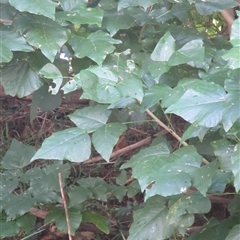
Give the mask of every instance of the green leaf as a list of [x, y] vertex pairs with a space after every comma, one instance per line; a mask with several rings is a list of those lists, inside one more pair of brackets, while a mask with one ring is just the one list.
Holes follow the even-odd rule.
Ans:
[[119, 138], [122, 134], [127, 128], [126, 126], [120, 123], [109, 123], [97, 129], [94, 133], [92, 137], [92, 142], [95, 148], [101, 155], [106, 161], [109, 161], [113, 148], [118, 141]]
[[14, 179], [12, 180], [6, 179], [8, 180], [4, 179], [4, 177], [2, 173], [0, 176], [0, 201], [1, 201], [10, 194], [13, 190], [17, 188], [18, 184], [18, 180]]
[[[45, 222], [46, 224], [50, 222], [55, 222], [57, 228], [63, 232], [67, 233], [68, 231], [68, 229], [66, 219], [66, 215], [63, 208], [55, 207], [51, 207], [48, 211], [48, 213], [45, 219]], [[75, 233], [79, 227], [82, 220], [82, 215], [80, 212], [73, 208], [69, 208], [68, 210], [68, 214], [70, 225], [70, 229], [71, 235], [75, 236]]]
[[26, 232], [27, 234], [31, 234], [30, 233], [34, 227], [35, 226], [36, 218], [35, 216], [29, 215], [24, 215], [22, 216], [16, 220], [16, 222], [19, 228]]
[[0, 79], [3, 86], [6, 94], [13, 96], [17, 95], [20, 98], [26, 96], [30, 94], [39, 88], [43, 85], [43, 83], [40, 78], [35, 71], [34, 72], [28, 62], [24, 60], [16, 61], [16, 59], [15, 59], [6, 65], [5, 65], [1, 72]]
[[90, 157], [91, 149], [91, 143], [90, 138], [87, 133], [82, 130], [78, 128], [70, 128], [60, 132], [54, 133], [48, 138], [44, 140], [42, 146], [32, 158], [31, 161], [38, 159], [46, 159], [63, 160], [67, 160], [75, 162], [81, 162], [88, 159]]
[[240, 104], [240, 100], [239, 96], [240, 94], [239, 81], [238, 77], [240, 73], [240, 69], [239, 68], [236, 72], [235, 70], [235, 79], [227, 79], [225, 82], [225, 88], [227, 92], [225, 104], [225, 108], [223, 114], [222, 123], [223, 121], [224, 130], [227, 132], [233, 125], [236, 120], [240, 117], [239, 108]]
[[211, 145], [214, 149], [214, 154], [218, 159], [218, 160], [220, 163], [220, 168], [225, 171], [230, 171], [232, 170], [232, 166], [231, 157], [234, 151], [234, 145], [230, 143], [230, 142], [225, 139], [221, 139], [216, 141], [211, 142]]
[[86, 10], [86, 6], [85, 4], [82, 6], [76, 7], [69, 12], [58, 12], [56, 13], [56, 17], [59, 21], [60, 19], [62, 20], [70, 22], [77, 25], [86, 24], [95, 24], [100, 27], [102, 23], [103, 16], [103, 12], [101, 9], [97, 8], [87, 8]]
[[238, 240], [239, 238], [239, 234], [240, 224], [238, 224], [234, 226], [230, 231], [228, 235], [225, 240]]
[[102, 65], [103, 62], [107, 55], [113, 52], [115, 48], [112, 44], [120, 44], [121, 42], [120, 40], [116, 40], [110, 37], [110, 35], [101, 31], [97, 31], [97, 32], [92, 33], [86, 38], [80, 36], [76, 36], [72, 37], [69, 41], [69, 43], [72, 47], [75, 53], [75, 56], [81, 58], [87, 57], [91, 59], [97, 63], [98, 65]]
[[90, 211], [84, 211], [83, 213], [82, 211], [83, 219], [81, 219], [85, 222], [89, 222], [94, 224], [103, 232], [107, 234], [109, 234], [109, 230], [108, 221], [109, 221], [108, 217], [102, 215], [96, 212]]
[[119, 185], [124, 186], [127, 180], [127, 172], [124, 170], [122, 170], [119, 175], [116, 179], [116, 183]]
[[134, 76], [133, 76], [126, 79], [124, 79], [117, 84], [116, 89], [120, 92], [122, 97], [129, 97], [135, 99], [136, 99], [141, 102], [143, 97], [143, 87], [142, 82], [138, 77]]
[[86, 3], [84, 1], [72, 0], [59, 0], [59, 1], [61, 5], [64, 10], [65, 11], [69, 12], [77, 10], [84, 8], [86, 9]]
[[116, 88], [116, 82], [111, 80], [101, 79], [102, 78], [99, 79], [97, 75], [88, 70], [84, 70], [80, 72], [81, 86], [82, 84], [83, 93], [81, 97], [81, 99], [90, 99], [95, 101], [99, 103], [111, 103], [115, 102], [120, 99], [120, 94], [118, 90]]
[[135, 195], [141, 191], [139, 184], [137, 180], [134, 180], [127, 188], [127, 195], [129, 198], [133, 198]]
[[111, 111], [107, 109], [107, 107], [108, 106], [104, 105], [96, 104], [98, 105], [83, 108], [83, 109], [76, 110], [74, 113], [68, 115], [69, 118], [75, 123], [77, 127], [86, 131], [91, 132], [99, 128], [105, 124], [106, 124], [111, 113]]
[[36, 117], [38, 108], [42, 110], [43, 111], [49, 111], [53, 110], [57, 108], [61, 105], [62, 99], [62, 97], [60, 93], [55, 94], [57, 95], [53, 95], [48, 91], [49, 89], [49, 85], [45, 84], [32, 94], [32, 101], [30, 111], [30, 121], [32, 122], [34, 119]]
[[49, 91], [54, 95], [56, 95], [58, 93], [61, 86], [63, 80], [62, 75], [58, 68], [53, 64], [52, 63], [48, 63], [40, 69], [39, 74], [44, 76], [44, 77], [48, 79], [52, 79], [55, 87], [49, 86]]
[[229, 203], [228, 207], [228, 211], [229, 211], [231, 216], [236, 215], [234, 214], [239, 214], [240, 210], [240, 206], [239, 203], [240, 199], [240, 195], [238, 194], [236, 194], [233, 200]]
[[200, 240], [204, 239], [209, 240], [216, 239], [221, 240], [225, 240], [225, 238], [224, 236], [226, 235], [225, 230], [226, 232], [226, 228], [218, 229], [217, 228], [219, 221], [214, 218], [211, 218], [207, 223], [203, 225], [201, 229], [195, 232], [188, 237], [188, 240]]
[[28, 12], [39, 15], [43, 15], [44, 16], [53, 19], [51, 20], [55, 20], [55, 8], [57, 7], [57, 3], [55, 3], [49, 0], [34, 1], [30, 0], [24, 0], [20, 1], [16, 0], [9, 0], [9, 3], [14, 7], [21, 12]]
[[[239, 34], [240, 21], [238, 17], [237, 19], [235, 19], [232, 25], [231, 33], [230, 37], [230, 41], [234, 47], [240, 47], [240, 43]], [[236, 13], [239, 17], [240, 13], [239, 10], [238, 12], [237, 10]]]
[[0, 63], [10, 62], [13, 56], [13, 54], [8, 47], [1, 42], [0, 43], [1, 48], [0, 51], [1, 52], [0, 59]]
[[98, 200], [105, 201], [105, 202], [107, 201], [108, 185], [104, 180], [98, 177], [96, 178], [88, 177], [90, 178], [82, 178], [76, 181], [78, 182], [80, 186], [84, 186], [84, 187], [89, 189], [93, 194], [93, 197]]
[[26, 41], [26, 39], [17, 32], [16, 32], [10, 27], [1, 27], [0, 30], [1, 40], [1, 44], [3, 44], [8, 48], [13, 51], [19, 51], [28, 52], [33, 51], [33, 49]]
[[93, 66], [93, 67], [87, 69], [91, 72], [98, 76], [99, 79], [104, 82], [104, 81], [107, 82], [117, 83], [118, 81], [118, 76], [117, 72], [116, 72], [113, 70], [104, 66], [104, 67], [97, 66]]
[[146, 190], [145, 191], [145, 198], [147, 199], [152, 196], [156, 195], [167, 196], [179, 194], [186, 192], [191, 185], [191, 179], [189, 173], [195, 171], [199, 168], [202, 160], [201, 156], [197, 154], [196, 150], [192, 147], [185, 147], [176, 151], [173, 154], [169, 155], [169, 150], [165, 143], [160, 143], [162, 144], [152, 146], [140, 151], [140, 152], [132, 157], [127, 163], [123, 164], [121, 168], [125, 168], [132, 167], [132, 174], [139, 182], [142, 191]]
[[240, 68], [240, 63], [239, 54], [238, 54], [240, 50], [240, 47], [234, 47], [228, 51], [224, 56], [223, 54], [223, 59], [228, 60], [228, 64], [229, 68], [233, 69], [237, 69]]
[[188, 89], [180, 99], [175, 103], [168, 108], [165, 112], [168, 113], [173, 113], [180, 116], [190, 123], [196, 123], [205, 127], [215, 127], [221, 121], [224, 109], [225, 92], [219, 85], [205, 82], [204, 85], [199, 83], [199, 86], [192, 89]]
[[76, 186], [78, 187], [73, 187], [69, 189], [68, 194], [70, 201], [70, 205], [68, 206], [72, 207], [76, 205], [76, 206], [84, 202], [84, 201], [92, 199], [92, 192], [88, 189], [81, 186]]
[[156, 196], [150, 199], [145, 203], [144, 207], [133, 212], [133, 223], [131, 226], [129, 234], [128, 240], [157, 240], [166, 239], [166, 237], [170, 235], [170, 233], [174, 231], [172, 228], [172, 226], [167, 224], [166, 219], [168, 211], [166, 207], [164, 206], [164, 202], [161, 197]]
[[209, 128], [193, 123], [193, 125], [192, 123], [184, 133], [181, 139], [181, 142], [187, 141], [186, 140], [191, 138], [198, 137], [200, 140], [202, 142], [205, 135], [209, 129]]
[[16, 222], [17, 221], [12, 221], [0, 220], [1, 231], [0, 232], [0, 237], [2, 238], [15, 236], [19, 231], [20, 230]]
[[168, 62], [154, 62], [148, 66], [148, 69], [151, 74], [154, 79], [155, 77], [155, 81], [158, 82], [158, 80], [163, 74], [168, 72], [169, 71], [171, 67], [168, 64]]
[[231, 159], [232, 164], [231, 168], [234, 175], [234, 186], [236, 190], [236, 192], [239, 192], [240, 188], [240, 144], [237, 144], [234, 148], [234, 150], [232, 154]]
[[187, 43], [180, 49], [173, 53], [168, 61], [168, 65], [170, 66], [174, 66], [185, 63], [196, 62], [203, 62], [204, 60], [205, 49], [203, 46], [203, 41], [199, 39], [195, 40], [193, 40]]
[[219, 163], [218, 161], [214, 161], [209, 164], [205, 165], [201, 167], [196, 171], [192, 174], [192, 178], [193, 186], [195, 186], [203, 196], [206, 196], [207, 191], [210, 186], [211, 186], [212, 182], [212, 178], [219, 167]]
[[67, 40], [67, 34], [65, 29], [55, 22], [50, 19], [40, 16], [28, 14], [19, 14], [15, 16], [14, 23], [15, 27], [20, 30], [22, 34], [26, 35], [26, 39], [29, 44], [41, 50], [44, 55], [53, 63], [55, 57], [57, 53], [63, 45]]
[[126, 108], [131, 106], [135, 104], [136, 102], [136, 100], [132, 98], [122, 98], [120, 99], [114, 103], [111, 104], [108, 108], [108, 109], [121, 108]]
[[223, 0], [220, 2], [217, 0], [208, 0], [204, 1], [200, 0], [196, 0], [196, 1], [195, 5], [198, 12], [202, 15], [209, 15], [213, 13], [214, 12], [218, 12], [225, 9], [230, 8], [237, 6], [237, 2], [233, 0]]
[[118, 4], [118, 11], [123, 8], [126, 8], [136, 6], [140, 6], [146, 9], [148, 7], [156, 3], [162, 3], [162, 1], [156, 0], [136, 0], [132, 1], [124, 0], [120, 0]]
[[208, 190], [208, 193], [223, 193], [225, 189], [227, 184], [232, 181], [232, 179], [233, 177], [231, 172], [224, 172], [220, 169], [216, 171], [216, 173], [212, 176], [212, 180], [211, 185]]
[[155, 61], [159, 61], [164, 62], [168, 61], [171, 56], [172, 56], [175, 51], [175, 40], [172, 36], [170, 32], [167, 32], [159, 41], [153, 51], [151, 55], [151, 59]]
[[30, 163], [30, 159], [32, 158], [35, 153], [35, 148], [31, 146], [24, 145], [24, 144], [20, 142], [15, 139], [14, 138], [6, 154], [2, 160], [1, 165], [6, 169], [21, 169], [28, 165]]
[[122, 202], [124, 197], [126, 196], [126, 194], [127, 190], [125, 186], [120, 186], [112, 185], [111, 187], [111, 191], [114, 197], [120, 202]]
[[168, 86], [164, 84], [157, 84], [159, 85], [154, 85], [148, 89], [144, 96], [142, 103], [143, 104], [141, 104], [144, 109], [150, 108], [156, 104], [157, 103], [164, 98], [165, 98], [171, 94], [171, 90], [173, 90]]
[[28, 212], [32, 206], [33, 207], [36, 203], [36, 200], [32, 198], [29, 194], [23, 193], [17, 195], [11, 194], [9, 194], [4, 201], [3, 207], [7, 215], [7, 220], [9, 221], [16, 218], [17, 216], [21, 216]]
[[211, 207], [211, 203], [209, 199], [198, 192], [194, 192], [190, 196], [186, 195], [181, 196], [175, 203], [170, 206], [169, 211], [167, 217], [167, 221], [169, 224], [173, 224], [177, 218], [185, 214], [197, 214], [195, 213], [202, 214], [207, 213], [210, 211]]
[[132, 26], [134, 25], [135, 20], [131, 15], [124, 13], [126, 12], [120, 11], [116, 12], [115, 10], [113, 11], [109, 11], [105, 13], [103, 18], [102, 27], [106, 28], [110, 34], [112, 36], [113, 36], [121, 29], [128, 29]]
[[29, 180], [30, 178], [30, 187], [27, 192], [31, 193], [31, 195], [35, 197], [37, 196], [37, 199], [41, 199], [47, 202], [48, 202], [50, 198], [56, 197], [56, 195], [52, 195], [53, 191], [58, 192], [59, 192], [59, 182], [58, 173], [62, 173], [62, 178], [65, 179], [69, 177], [70, 171], [70, 165], [68, 164], [63, 164], [59, 161], [55, 161], [50, 165], [48, 165], [41, 169], [42, 168], [36, 168], [36, 167], [29, 170], [25, 173], [25, 175]]

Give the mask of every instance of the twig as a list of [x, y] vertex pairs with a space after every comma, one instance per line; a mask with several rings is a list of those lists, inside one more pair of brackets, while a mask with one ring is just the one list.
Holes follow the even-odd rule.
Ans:
[[63, 203], [65, 211], [67, 225], [68, 231], [69, 240], [72, 240], [71, 231], [70, 225], [70, 221], [69, 216], [68, 209], [65, 196], [63, 189], [63, 187], [61, 173], [58, 173], [59, 181], [60, 188], [61, 194], [63, 201]]
[[13, 21], [11, 20], [4, 19], [0, 19], [0, 23], [3, 23], [12, 24]]
[[[153, 137], [148, 137], [138, 142], [126, 147], [112, 153], [110, 157], [110, 159], [113, 158], [120, 156], [137, 148], [148, 144], [151, 142], [152, 138]], [[86, 164], [98, 162], [102, 160], [103, 160], [102, 156], [97, 156], [92, 158], [91, 158], [82, 163], [85, 164]], [[77, 165], [80, 163], [74, 163]]]
[[[185, 141], [181, 142], [181, 138], [181, 137], [171, 129], [168, 127], [161, 121], [148, 109], [146, 109], [146, 113], [153, 119], [157, 122], [155, 123], [159, 123], [157, 124], [166, 130], [175, 138], [180, 142], [182, 143], [183, 146], [189, 146]], [[204, 164], [209, 164], [209, 163], [206, 159], [202, 158], [204, 159], [202, 160]]]

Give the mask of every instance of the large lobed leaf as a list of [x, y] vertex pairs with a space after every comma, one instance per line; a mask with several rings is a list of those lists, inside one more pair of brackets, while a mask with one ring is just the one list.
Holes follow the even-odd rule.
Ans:
[[103, 65], [102, 64], [107, 55], [113, 52], [115, 48], [112, 44], [120, 44], [121, 42], [120, 40], [116, 40], [110, 37], [110, 35], [101, 31], [96, 31], [98, 32], [91, 33], [87, 38], [80, 36], [73, 36], [69, 41], [69, 42], [73, 49], [76, 57], [82, 58], [86, 57], [86, 56], [94, 61], [99, 65]]
[[161, 144], [152, 146], [142, 150], [137, 154], [132, 157], [127, 163], [123, 164], [121, 168], [132, 168], [132, 174], [139, 182], [142, 191], [146, 190], [145, 191], [145, 198], [147, 199], [150, 197], [155, 195], [168, 196], [180, 194], [186, 192], [191, 185], [191, 178], [190, 173], [194, 172], [200, 167], [202, 160], [201, 156], [197, 154], [196, 150], [192, 147], [185, 147], [178, 150], [171, 155], [167, 146], [163, 143]]
[[210, 83], [205, 82], [204, 84], [200, 84], [194, 88], [187, 90], [181, 98], [169, 107], [167, 108], [166, 113], [173, 113], [180, 116], [190, 123], [194, 123], [195, 122], [205, 127], [215, 127], [221, 120], [225, 109], [224, 105], [225, 101], [225, 96], [226, 94], [223, 88], [216, 84]]
[[50, 0], [43, 0], [39, 1], [25, 0], [17, 1], [19, 0], [9, 0], [9, 3], [13, 6], [18, 10], [22, 12], [28, 12], [39, 15], [43, 15], [44, 16], [53, 19], [51, 20], [55, 20], [55, 9], [57, 5], [57, 4]]
[[77, 110], [73, 113], [69, 115], [68, 115], [72, 122], [73, 121], [76, 125], [77, 127], [86, 131], [90, 132], [95, 130], [105, 125], [111, 113], [111, 111], [107, 109], [107, 106], [98, 104], [99, 105], [92, 106]]
[[0, 78], [2, 84], [4, 88], [6, 94], [13, 96], [17, 95], [19, 98], [26, 96], [30, 94], [39, 88], [44, 84], [38, 75], [32, 68], [28, 62], [24, 59], [20, 60], [14, 59], [4, 67], [1, 73]]
[[154, 240], [158, 239], [159, 240], [164, 239], [171, 234], [174, 230], [173, 230], [171, 225], [169, 224], [168, 226], [166, 219], [168, 211], [166, 207], [165, 206], [165, 201], [162, 197], [155, 196], [147, 201], [144, 206], [144, 207], [135, 211], [133, 215], [133, 223], [130, 229], [128, 240]]
[[44, 55], [53, 63], [55, 57], [57, 53], [63, 45], [67, 40], [67, 35], [66, 30], [54, 21], [45, 17], [41, 16], [34, 15], [27, 13], [19, 14], [15, 17], [14, 21], [14, 25], [21, 33], [26, 35], [26, 39], [29, 44], [41, 50]]
[[19, 33], [15, 32], [12, 28], [8, 26], [8, 27], [5, 26], [0, 28], [0, 34], [1, 38], [0, 39], [0, 49], [1, 47], [0, 53], [1, 51], [0, 59], [0, 63], [4, 62], [8, 62], [12, 59], [13, 55], [11, 51], [19, 51], [28, 52], [33, 51], [33, 48], [26, 42], [25, 38], [20, 35]]

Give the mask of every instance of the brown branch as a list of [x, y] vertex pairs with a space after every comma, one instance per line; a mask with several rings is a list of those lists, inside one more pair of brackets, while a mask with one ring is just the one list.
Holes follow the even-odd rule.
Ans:
[[11, 20], [4, 19], [0, 19], [0, 23], [3, 23], [12, 24], [13, 21]]
[[187, 228], [186, 232], [187, 234], [191, 234], [197, 231], [202, 227], [200, 226], [194, 226]]
[[228, 33], [230, 36], [231, 32], [231, 27], [233, 22], [235, 18], [235, 16], [234, 9], [232, 8], [230, 9], [226, 9], [221, 11], [221, 14], [227, 23]]
[[[148, 144], [151, 142], [152, 138], [153, 137], [148, 137], [138, 142], [121, 149], [116, 151], [111, 154], [110, 159], [117, 157], [118, 157], [127, 153], [135, 149]], [[98, 162], [105, 159], [102, 158], [102, 156], [97, 156], [92, 158], [91, 158], [82, 163], [85, 164], [86, 164]], [[79, 165], [81, 163], [74, 163], [75, 165]]]
[[68, 209], [65, 196], [63, 189], [63, 187], [61, 173], [58, 173], [59, 181], [60, 188], [61, 194], [63, 200], [63, 204], [64, 206], [66, 219], [68, 231], [69, 240], [72, 240], [71, 231], [70, 225], [70, 221], [69, 216]]

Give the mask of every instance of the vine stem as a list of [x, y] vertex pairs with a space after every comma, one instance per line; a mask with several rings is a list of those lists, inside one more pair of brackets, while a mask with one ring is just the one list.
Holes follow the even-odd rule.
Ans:
[[70, 225], [70, 221], [69, 216], [68, 209], [65, 196], [63, 188], [61, 173], [58, 173], [59, 182], [61, 194], [63, 201], [64, 208], [65, 212], [66, 219], [68, 231], [69, 240], [72, 240], [71, 231]]
[[[145, 110], [148, 115], [160, 126], [166, 130], [168, 132], [175, 138], [184, 146], [190, 146], [185, 141], [181, 142], [181, 137], [175, 132], [170, 128], [167, 126], [160, 120], [148, 109]], [[202, 160], [204, 164], [209, 164], [209, 163], [204, 157], [203, 160]]]

